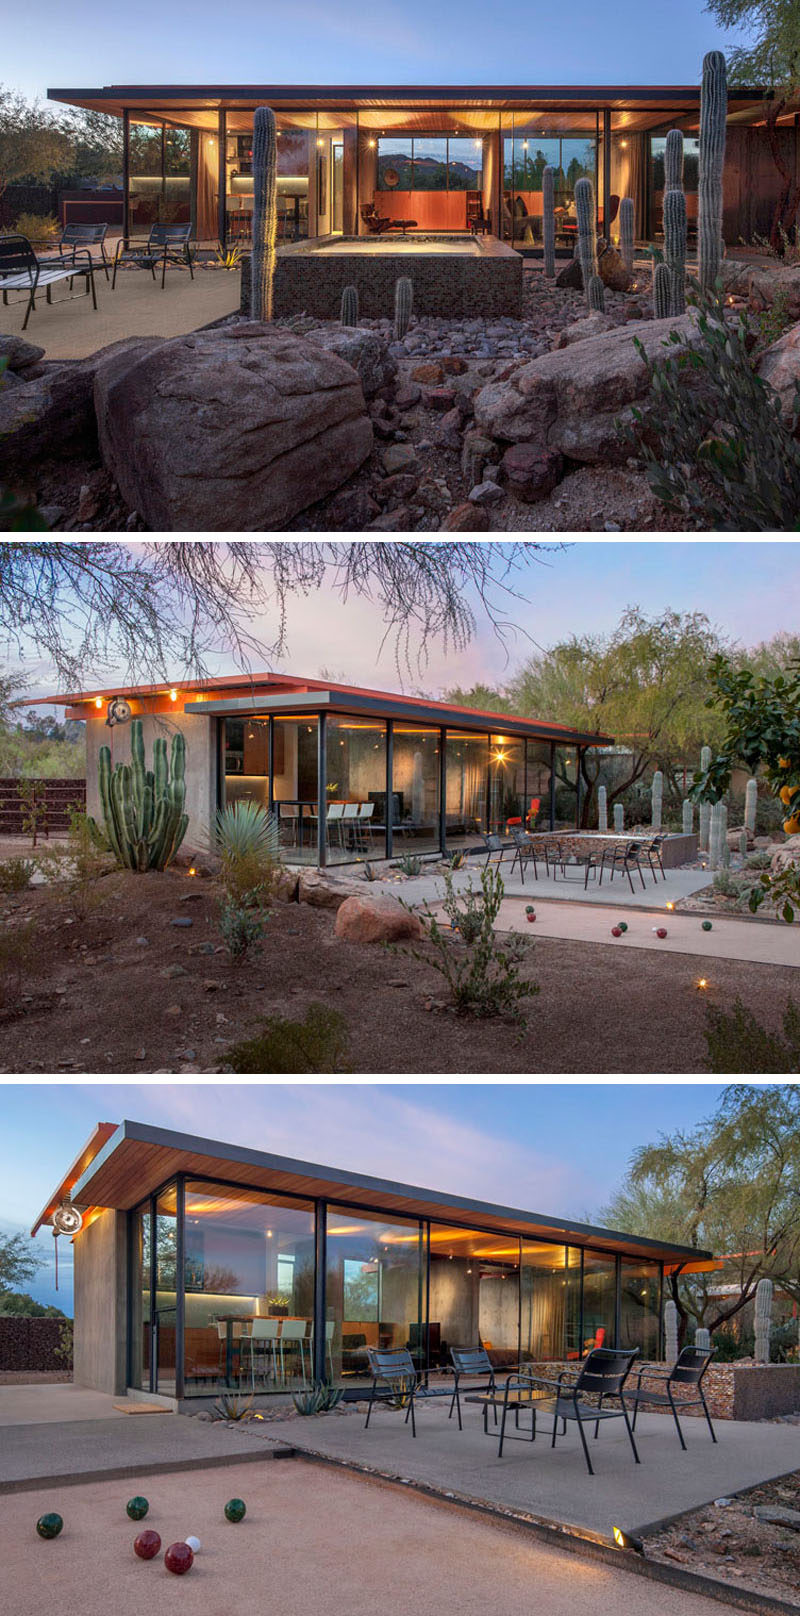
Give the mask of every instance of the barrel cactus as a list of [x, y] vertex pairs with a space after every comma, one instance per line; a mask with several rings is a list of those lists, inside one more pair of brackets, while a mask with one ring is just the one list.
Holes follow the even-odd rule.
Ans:
[[598, 828], [600, 832], [606, 832], [608, 828], [607, 801], [607, 788], [603, 785], [598, 786]]
[[770, 1356], [770, 1339], [772, 1322], [773, 1284], [771, 1279], [764, 1277], [757, 1283], [755, 1299], [755, 1341], [754, 1358], [757, 1363], [768, 1363]]
[[545, 165], [542, 175], [544, 272], [547, 277], [554, 278], [556, 273], [555, 262], [555, 224], [554, 201], [554, 183], [555, 169], [550, 165]]
[[684, 799], [682, 805], [682, 830], [684, 835], [691, 835], [693, 832], [694, 820], [694, 812], [692, 800]]
[[747, 780], [745, 795], [745, 804], [744, 825], [751, 835], [755, 835], [756, 824], [758, 783], [754, 777]]
[[686, 198], [683, 189], [674, 188], [665, 192], [663, 207], [665, 262], [670, 275], [670, 315], [679, 316], [685, 312], [685, 283], [687, 228]]
[[634, 262], [634, 239], [635, 227], [634, 204], [632, 198], [626, 197], [621, 199], [619, 211], [620, 249], [625, 267], [629, 274], [633, 274]]
[[402, 341], [408, 330], [413, 308], [413, 283], [409, 277], [398, 277], [395, 284], [394, 334], [397, 341]]
[[[131, 724], [131, 763], [112, 766], [109, 746], [100, 747], [98, 779], [105, 837], [118, 863], [123, 867], [138, 871], [166, 868], [179, 848], [188, 826], [188, 816], [185, 812], [185, 740], [180, 732], [173, 736], [169, 764], [165, 738], [157, 737], [153, 744], [153, 770], [146, 770], [142, 721], [136, 718]], [[102, 834], [95, 821], [89, 820], [96, 834]]]
[[703, 63], [700, 108], [698, 201], [698, 249], [700, 286], [707, 292], [712, 292], [720, 274], [723, 250], [722, 229], [723, 203], [723, 178], [727, 109], [727, 87], [725, 57], [720, 51], [706, 53]]
[[357, 288], [349, 284], [342, 290], [340, 321], [343, 326], [355, 327], [358, 323], [359, 315], [359, 300]]
[[582, 274], [583, 284], [591, 307], [596, 307], [591, 302], [591, 282], [598, 277], [598, 266], [596, 224], [596, 210], [593, 184], [590, 178], [582, 177], [576, 181], [574, 195], [577, 220], [577, 252]]
[[266, 322], [272, 319], [277, 227], [277, 133], [274, 113], [269, 107], [256, 107], [254, 115], [252, 158], [253, 182], [253, 240], [251, 262], [251, 318]]
[[651, 789], [651, 823], [653, 829], [660, 830], [662, 822], [663, 800], [663, 774], [661, 770], [656, 770], [654, 774]]

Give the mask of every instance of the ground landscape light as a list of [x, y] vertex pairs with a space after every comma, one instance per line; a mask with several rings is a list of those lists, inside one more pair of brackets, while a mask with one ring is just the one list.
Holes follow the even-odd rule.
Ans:
[[617, 1547], [635, 1552], [642, 1555], [644, 1552], [643, 1544], [641, 1540], [627, 1533], [620, 1527], [614, 1526], [612, 1529], [614, 1542]]

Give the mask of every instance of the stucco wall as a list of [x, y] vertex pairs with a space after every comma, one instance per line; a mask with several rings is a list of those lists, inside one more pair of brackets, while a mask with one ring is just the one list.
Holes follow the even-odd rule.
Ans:
[[[181, 730], [186, 741], [186, 809], [190, 820], [183, 848], [200, 852], [208, 850], [210, 831], [216, 812], [216, 788], [217, 766], [215, 721], [207, 716], [177, 714], [141, 715], [148, 768], [152, 762], [152, 744], [157, 735], [165, 737], [169, 751], [173, 734]], [[98, 759], [100, 747], [107, 744], [111, 749], [112, 764], [130, 761], [131, 724], [107, 726], [102, 715], [86, 720], [87, 763], [86, 768], [87, 812], [101, 818], [98, 788]]]
[[125, 1214], [106, 1209], [75, 1238], [74, 1246], [74, 1383], [112, 1394], [124, 1394], [126, 1385], [127, 1256]]

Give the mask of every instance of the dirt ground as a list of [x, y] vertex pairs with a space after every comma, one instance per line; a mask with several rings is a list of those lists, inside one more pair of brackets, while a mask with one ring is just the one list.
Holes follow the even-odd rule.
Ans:
[[800, 1606], [800, 1514], [794, 1529], [761, 1520], [752, 1512], [758, 1505], [800, 1512], [800, 1472], [766, 1483], [732, 1499], [725, 1507], [710, 1506], [686, 1516], [665, 1531], [647, 1539], [645, 1547], [646, 1558], [682, 1566], [695, 1572], [729, 1580], [737, 1586]]
[[[294, 1458], [168, 1475], [152, 1475], [4, 1496], [0, 1518], [0, 1557], [15, 1616], [39, 1616], [56, 1608], [62, 1616], [106, 1616], [111, 1604], [116, 1616], [139, 1616], [142, 1611], [198, 1616], [279, 1610], [281, 1615], [370, 1616], [391, 1610], [425, 1616], [515, 1616], [529, 1609], [564, 1616], [586, 1606], [617, 1616], [714, 1616], [721, 1607], [710, 1599], [632, 1577], [622, 1565], [600, 1565], [538, 1541], [520, 1529], [476, 1516], [442, 1502]], [[185, 1576], [171, 1576], [165, 1569], [164, 1550], [187, 1535], [198, 1536], [201, 1547]], [[162, 1550], [151, 1562], [136, 1558], [132, 1541], [144, 1527], [159, 1532]], [[64, 1517], [63, 1533], [49, 1542], [38, 1539], [34, 1526], [41, 1513], [56, 1510]], [[125, 1501], [136, 1493], [147, 1497], [151, 1507], [144, 1523], [133, 1523], [125, 1516]], [[238, 1495], [248, 1508], [243, 1522], [233, 1526], [223, 1518], [224, 1501]]]
[[[350, 1048], [347, 1069], [357, 1073], [612, 1074], [704, 1072], [704, 1004], [731, 1005], [736, 994], [768, 1025], [778, 1031], [787, 1000], [797, 989], [797, 973], [789, 968], [717, 960], [711, 975], [707, 960], [639, 951], [625, 957], [611, 946], [541, 939], [533, 942], [526, 973], [541, 989], [528, 1003], [527, 1030], [507, 1021], [464, 1018], [445, 1008], [445, 985], [429, 964], [393, 947], [342, 942], [334, 935], [334, 913], [297, 903], [277, 903], [262, 947], [237, 966], [223, 949], [217, 927], [218, 889], [213, 881], [174, 870], [143, 875], [118, 871], [93, 884], [96, 907], [79, 919], [55, 888], [40, 887], [0, 901], [0, 939], [27, 934], [29, 958], [22, 968], [0, 956], [0, 1072], [154, 1073], [226, 1071], [229, 1046], [258, 1032], [266, 1015], [302, 1016], [312, 1001], [337, 1008], [347, 1020]], [[711, 978], [707, 995], [696, 993], [697, 974]]]

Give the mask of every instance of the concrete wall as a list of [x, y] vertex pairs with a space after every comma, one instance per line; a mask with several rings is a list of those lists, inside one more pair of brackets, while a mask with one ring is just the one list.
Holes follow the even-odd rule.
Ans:
[[[177, 714], [141, 715], [147, 763], [151, 767], [153, 741], [158, 736], [165, 737], [169, 752], [172, 736], [179, 731], [183, 733], [186, 744], [186, 810], [189, 816], [189, 824], [183, 846], [186, 851], [208, 851], [210, 833], [217, 810], [216, 787], [218, 761], [216, 751], [216, 723], [210, 716]], [[98, 788], [98, 759], [100, 747], [107, 744], [111, 749], [112, 765], [130, 761], [131, 724], [107, 726], [103, 714], [86, 721], [86, 782], [87, 812], [102, 820]]]
[[126, 1215], [106, 1209], [76, 1236], [74, 1243], [74, 1380], [76, 1384], [112, 1394], [124, 1394], [126, 1386], [127, 1262]]

